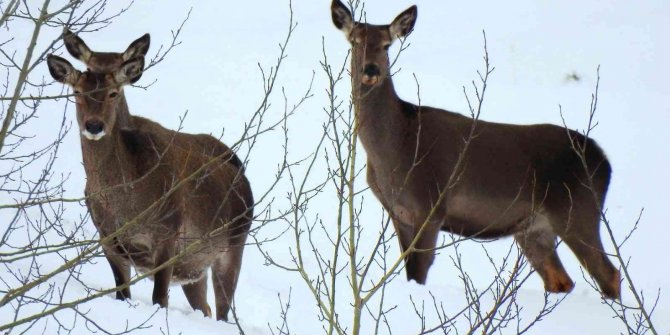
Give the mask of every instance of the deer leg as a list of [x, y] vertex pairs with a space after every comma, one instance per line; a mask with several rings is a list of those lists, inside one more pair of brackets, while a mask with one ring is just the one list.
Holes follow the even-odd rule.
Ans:
[[604, 296], [610, 299], [620, 299], [620, 274], [617, 268], [611, 262], [605, 253], [602, 244], [599, 233], [599, 214], [596, 213], [591, 215], [574, 216], [578, 218], [570, 228], [559, 233], [560, 236], [573, 252], [580, 262], [595, 280], [598, 284]]
[[201, 310], [206, 317], [212, 317], [211, 309], [207, 302], [207, 274], [206, 269], [203, 277], [198, 280], [194, 282], [182, 285], [182, 288], [187, 299], [189, 303], [194, 310]]
[[604, 251], [599, 232], [600, 215], [592, 195], [587, 191], [580, 193], [574, 191], [572, 201], [564, 205], [562, 210], [555, 210], [551, 220], [555, 230], [573, 252], [581, 263], [597, 283], [605, 297], [612, 299], [620, 299], [620, 274], [618, 270], [611, 262]]
[[217, 320], [228, 320], [227, 316], [233, 301], [235, 291], [241, 265], [243, 253], [244, 243], [242, 242], [231, 246], [216, 259], [212, 267], [212, 275], [216, 304], [216, 310]]
[[[116, 287], [119, 287], [129, 283], [130, 281], [130, 264], [123, 260], [111, 255], [105, 251], [106, 257], [110, 265], [115, 281]], [[130, 287], [126, 287], [116, 291], [116, 300], [125, 300], [131, 298]], [[105, 249], [103, 247], [103, 252]]]
[[[122, 246], [121, 246], [115, 242], [110, 245], [103, 245], [102, 248], [113, 274], [116, 286], [119, 287], [129, 283], [130, 281], [130, 273], [131, 267], [129, 261], [123, 258], [127, 254]], [[116, 300], [125, 300], [131, 298], [130, 287], [126, 287], [116, 291]]]
[[410, 247], [416, 238], [413, 250], [405, 256], [405, 269], [408, 281], [413, 280], [420, 284], [425, 284], [428, 271], [434, 260], [434, 249], [436, 245], [436, 240], [441, 227], [433, 222], [428, 222], [422, 231], [420, 236], [418, 236], [421, 227], [417, 227], [407, 224], [396, 215], [391, 214], [393, 224], [399, 240], [401, 248], [401, 252], [406, 252]]
[[425, 284], [427, 277], [428, 271], [434, 260], [437, 237], [440, 231], [440, 225], [434, 222], [425, 222], [421, 221], [420, 224], [426, 225], [420, 232], [421, 226], [417, 227], [413, 234], [415, 239], [417, 240], [414, 246], [414, 251], [410, 254], [411, 260], [408, 264], [411, 264], [411, 268], [408, 266], [408, 274], [411, 269], [413, 275], [413, 279], [420, 284]]
[[[392, 215], [392, 220], [400, 245], [401, 253], [404, 253], [409, 247], [414, 238], [414, 231], [412, 227], [403, 223]], [[409, 253], [404, 257], [405, 264], [405, 268], [407, 280], [414, 280], [418, 282], [421, 277], [425, 278], [425, 274], [421, 276], [417, 267], [417, 263], [412, 255], [415, 253]]]
[[[434, 259], [434, 250], [437, 237], [440, 230], [439, 225], [429, 222], [413, 247], [419, 251], [412, 251], [405, 256], [405, 268], [407, 280], [414, 280], [420, 284], [425, 284], [427, 273]], [[400, 216], [392, 211], [392, 207], [386, 205], [381, 190], [377, 184], [376, 175], [372, 165], [368, 161], [367, 170], [367, 182], [373, 192], [383, 205], [386, 210], [390, 215], [399, 241], [402, 254], [408, 249], [416, 237], [419, 230], [407, 222], [412, 221], [416, 221], [411, 215], [409, 210], [403, 209], [402, 206], [396, 206], [401, 212]], [[424, 224], [422, 220], [419, 224]]]
[[566, 272], [560, 260], [556, 251], [556, 236], [546, 217], [538, 215], [532, 221], [529, 227], [514, 236], [517, 243], [532, 266], [540, 276], [544, 282], [545, 290], [549, 292], [570, 292], [574, 287], [574, 283]]
[[620, 299], [620, 284], [621, 279], [619, 271], [613, 265], [604, 252], [601, 242], [599, 238], [577, 236], [577, 234], [562, 238], [598, 284], [604, 296], [610, 299]]
[[[173, 265], [169, 265], [164, 267], [155, 273], [154, 274], [154, 287], [152, 297], [153, 304], [157, 304], [163, 307], [167, 307], [168, 305], [169, 286], [173, 270]], [[174, 256], [174, 241], [164, 241], [157, 252], [155, 259], [155, 266], [160, 266], [169, 260]]]
[[413, 280], [420, 284], [425, 284], [428, 270], [432, 263], [434, 258], [434, 249], [439, 227], [436, 230], [433, 223], [428, 223], [426, 228], [422, 232], [422, 236], [417, 238], [417, 231], [414, 226], [409, 224], [391, 211], [387, 206], [384, 206], [390, 216], [400, 244], [401, 253], [406, 253], [416, 238], [417, 240], [412, 250], [404, 256], [406, 277], [408, 281]]
[[[112, 271], [115, 281], [116, 287], [122, 286], [130, 282], [130, 264], [122, 255], [126, 254], [125, 250], [119, 245], [115, 239], [112, 243], [102, 246], [103, 251]], [[97, 215], [95, 214], [103, 211], [99, 208], [95, 209], [94, 205], [95, 203], [90, 200], [88, 192], [85, 189], [85, 201], [91, 215], [91, 219], [99, 232], [101, 239], [107, 236], [104, 232], [103, 227], [111, 225], [111, 224], [103, 219], [105, 216]], [[127, 287], [116, 291], [116, 299], [119, 300], [131, 299], [130, 287]]]

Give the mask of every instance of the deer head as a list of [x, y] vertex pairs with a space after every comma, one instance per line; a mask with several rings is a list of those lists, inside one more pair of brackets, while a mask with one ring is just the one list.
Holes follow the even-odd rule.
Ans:
[[117, 109], [121, 103], [123, 94], [122, 87], [135, 82], [140, 79], [144, 66], [144, 56], [136, 56], [125, 61], [117, 66], [115, 70], [102, 73], [89, 71], [81, 72], [73, 67], [66, 59], [50, 54], [47, 59], [48, 68], [52, 77], [57, 81], [71, 86], [74, 90], [76, 103], [77, 119], [81, 134], [87, 139], [96, 141], [102, 139], [106, 134], [110, 134], [114, 128], [117, 120]]
[[352, 46], [352, 75], [356, 84], [367, 86], [373, 86], [381, 82], [389, 76], [390, 70], [390, 64], [388, 54], [388, 50], [393, 41], [409, 34], [413, 29], [417, 16], [417, 6], [411, 6], [396, 17], [390, 25], [373, 25], [354, 21], [351, 11], [340, 0], [333, 0], [331, 7], [331, 12], [333, 23], [338, 29], [342, 30]]
[[63, 34], [63, 38], [66, 48], [71, 55], [86, 64], [89, 71], [99, 73], [109, 73], [114, 71], [120, 67], [125, 62], [136, 57], [144, 57], [148, 51], [150, 44], [150, 35], [146, 34], [131, 43], [124, 52], [120, 53], [112, 52], [96, 52], [91, 50], [82, 39], [70, 31], [66, 29]]

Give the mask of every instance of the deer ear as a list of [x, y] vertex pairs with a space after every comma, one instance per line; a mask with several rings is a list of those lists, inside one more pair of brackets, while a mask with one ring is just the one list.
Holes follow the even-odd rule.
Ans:
[[334, 25], [348, 35], [353, 27], [353, 17], [350, 10], [339, 0], [333, 0], [331, 4], [331, 14]]
[[79, 73], [68, 61], [60, 57], [53, 55], [47, 55], [47, 62], [50, 74], [56, 81], [73, 86], [74, 85]]
[[409, 34], [413, 29], [417, 16], [417, 7], [414, 5], [407, 9], [396, 17], [391, 24], [389, 28], [390, 33], [392, 38], [396, 38], [403, 37]]
[[85, 63], [88, 61], [91, 56], [91, 51], [87, 45], [85, 44], [83, 40], [66, 28], [63, 33], [63, 38], [66, 48], [71, 55], [81, 61]]
[[143, 72], [144, 66], [144, 56], [138, 56], [124, 62], [114, 74], [114, 77], [117, 83], [122, 85], [134, 83], [139, 80]]
[[136, 57], [143, 57], [147, 54], [150, 44], [150, 35], [147, 33], [141, 37], [131, 43], [123, 54], [123, 60], [126, 61]]

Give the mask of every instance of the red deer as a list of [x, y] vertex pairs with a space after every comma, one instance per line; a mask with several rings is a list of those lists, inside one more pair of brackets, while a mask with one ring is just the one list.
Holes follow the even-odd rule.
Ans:
[[[556, 237], [560, 236], [599, 285], [605, 297], [615, 299], [620, 297], [620, 274], [604, 252], [599, 233], [600, 213], [611, 176], [611, 167], [603, 152], [594, 141], [577, 132], [553, 125], [517, 125], [477, 121], [475, 133], [468, 146], [462, 166], [456, 164], [475, 121], [463, 115], [431, 107], [414, 105], [399, 98], [394, 88], [390, 71], [388, 48], [393, 41], [412, 32], [417, 15], [417, 6], [412, 6], [397, 16], [390, 25], [375, 25], [354, 21], [351, 11], [338, 0], [332, 0], [331, 12], [334, 25], [344, 33], [352, 46], [351, 66], [352, 92], [358, 124], [357, 132], [367, 155], [367, 179], [369, 186], [391, 217], [403, 253], [417, 240], [405, 259], [406, 277], [424, 285], [433, 259], [439, 230], [476, 238], [493, 238], [512, 235], [531, 264], [544, 281], [545, 289], [550, 292], [570, 292], [574, 286], [556, 252]], [[585, 185], [587, 175], [580, 159], [573, 149], [571, 140], [587, 146], [586, 157], [596, 196]], [[459, 175], [454, 185], [447, 185], [455, 167]]]
[[[140, 80], [144, 67], [144, 57], [149, 47], [149, 34], [135, 41], [122, 53], [92, 52], [79, 37], [66, 30], [64, 37], [65, 46], [73, 56], [86, 64], [89, 70], [79, 72], [66, 59], [50, 54], [47, 60], [50, 73], [56, 81], [69, 85], [74, 90], [83, 161], [87, 180], [85, 189], [87, 207], [101, 238], [109, 236], [122, 227], [128, 229], [101, 247], [111, 267], [117, 288], [130, 282], [131, 265], [141, 273], [165, 266], [153, 274], [154, 286], [152, 298], [154, 304], [166, 307], [168, 303], [168, 289], [171, 282], [180, 284], [191, 306], [208, 316], [212, 313], [207, 301], [207, 270], [211, 265], [216, 303], [216, 318], [226, 320], [231, 305], [241, 265], [244, 245], [252, 222], [254, 200], [240, 160], [230, 149], [212, 136], [186, 134], [170, 130], [151, 120], [130, 114], [122, 87]], [[130, 289], [126, 287], [117, 291], [116, 298], [122, 300], [131, 298]], [[194, 240], [203, 242], [190, 252], [181, 254]], [[174, 263], [164, 266], [175, 254], [180, 256]], [[137, 224], [123, 226], [135, 219]]]

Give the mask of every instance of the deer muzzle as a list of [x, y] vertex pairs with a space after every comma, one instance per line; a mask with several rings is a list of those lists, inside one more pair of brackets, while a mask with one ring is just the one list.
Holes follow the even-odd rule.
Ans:
[[380, 71], [378, 66], [374, 64], [370, 63], [365, 66], [363, 70], [363, 74], [361, 79], [361, 83], [365, 85], [374, 85], [378, 82], [380, 74]]
[[104, 123], [100, 121], [86, 121], [84, 125], [84, 129], [81, 134], [88, 139], [96, 141], [99, 140], [106, 134], [104, 130]]

